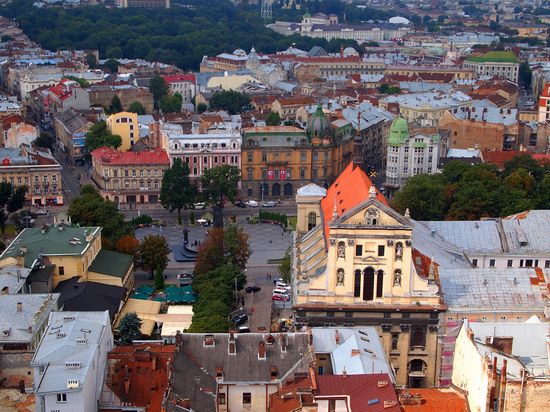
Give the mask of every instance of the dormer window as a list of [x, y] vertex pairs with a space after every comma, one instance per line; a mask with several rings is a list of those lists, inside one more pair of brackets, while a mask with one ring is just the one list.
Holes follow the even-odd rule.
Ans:
[[373, 208], [367, 210], [366, 217], [365, 215], [366, 224], [370, 226], [375, 226], [378, 224], [379, 220], [379, 214], [377, 210]]

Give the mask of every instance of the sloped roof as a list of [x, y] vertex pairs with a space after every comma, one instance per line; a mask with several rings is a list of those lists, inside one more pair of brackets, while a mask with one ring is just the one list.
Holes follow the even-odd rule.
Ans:
[[422, 398], [421, 405], [402, 405], [404, 412], [439, 412], [443, 411], [448, 412], [469, 412], [468, 403], [464, 396], [451, 388], [438, 388], [422, 389], [408, 388], [407, 391], [411, 396], [419, 396]]
[[146, 150], [139, 152], [130, 151], [124, 152], [108, 147], [101, 147], [94, 150], [91, 154], [93, 158], [101, 164], [112, 165], [169, 165], [170, 163], [168, 155], [165, 150], [158, 148], [151, 150]]
[[313, 183], [306, 184], [308, 185], [302, 187], [297, 190], [297, 196], [322, 196], [322, 197], [326, 196], [327, 190]]

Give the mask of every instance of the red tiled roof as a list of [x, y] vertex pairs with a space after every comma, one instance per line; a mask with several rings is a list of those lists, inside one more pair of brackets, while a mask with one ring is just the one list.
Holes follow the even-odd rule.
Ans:
[[350, 407], [350, 411], [373, 412], [383, 411], [388, 412], [399, 412], [400, 408], [395, 391], [388, 374], [365, 374], [363, 375], [322, 375], [316, 377], [318, 391], [317, 389], [316, 399], [321, 399], [326, 396], [336, 397], [340, 395], [344, 400], [349, 396]]
[[422, 400], [420, 405], [403, 405], [402, 407], [404, 412], [439, 412], [443, 411], [448, 412], [468, 412], [469, 410], [466, 399], [454, 390], [450, 389], [406, 389], [412, 395], [420, 395]]
[[496, 165], [500, 169], [504, 169], [504, 162], [511, 160], [515, 156], [519, 154], [525, 154], [525, 152], [513, 151], [507, 151], [487, 150], [483, 150], [482, 154], [484, 162]]
[[186, 74], [182, 75], [178, 75], [162, 76], [166, 83], [171, 84], [171, 83], [190, 82], [195, 83], [196, 79], [194, 74]]
[[[323, 215], [325, 234], [325, 241], [329, 236], [329, 229], [328, 224], [332, 219], [334, 207], [335, 199], [338, 216], [340, 216], [351, 209], [369, 198], [369, 190], [373, 184], [365, 172], [351, 162], [329, 188], [326, 195], [321, 201], [321, 207]], [[381, 202], [387, 205], [385, 197], [377, 190], [377, 199]]]
[[310, 105], [315, 103], [315, 99], [314, 99], [310, 97], [293, 97], [289, 98], [285, 98], [279, 99], [278, 100], [282, 107], [283, 106], [287, 106], [306, 105]]
[[94, 159], [102, 164], [121, 165], [169, 165], [170, 163], [169, 158], [165, 150], [158, 148], [151, 150], [139, 152], [123, 152], [107, 147], [101, 147], [94, 150], [91, 154]]
[[297, 60], [298, 61], [306, 63], [333, 63], [360, 62], [361, 58], [359, 56], [337, 57], [323, 56], [325, 57], [298, 57]]

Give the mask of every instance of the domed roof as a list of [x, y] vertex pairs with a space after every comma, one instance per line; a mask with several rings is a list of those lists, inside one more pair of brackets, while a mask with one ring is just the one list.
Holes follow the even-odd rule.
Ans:
[[307, 10], [306, 12], [303, 16], [303, 18], [310, 18], [311, 16], [309, 12]]
[[394, 24], [403, 24], [407, 25], [411, 22], [407, 19], [403, 17], [399, 16], [396, 16], [389, 19], [389, 23]]
[[246, 56], [246, 52], [242, 49], [237, 49], [235, 50], [234, 50], [232, 54], [236, 56]]
[[307, 131], [310, 137], [321, 137], [330, 136], [331, 132], [330, 124], [328, 119], [323, 111], [322, 106], [319, 104], [316, 111], [312, 114], [308, 120], [307, 127]]
[[399, 116], [394, 119], [391, 125], [389, 134], [388, 143], [390, 145], [399, 145], [403, 143], [409, 136], [409, 130], [407, 121], [403, 117]]
[[343, 55], [346, 56], [357, 56], [360, 54], [352, 47], [346, 47], [343, 51]]

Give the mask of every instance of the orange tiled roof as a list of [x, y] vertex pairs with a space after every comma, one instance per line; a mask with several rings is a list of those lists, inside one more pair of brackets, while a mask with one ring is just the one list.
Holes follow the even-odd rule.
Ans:
[[455, 391], [448, 389], [408, 389], [407, 391], [412, 395], [420, 395], [422, 400], [420, 405], [402, 405], [402, 410], [405, 412], [439, 412], [443, 411], [448, 412], [467, 412], [469, 411], [467, 403], [465, 398]]
[[[321, 201], [321, 207], [323, 218], [325, 233], [325, 242], [329, 236], [329, 229], [328, 224], [332, 219], [334, 208], [335, 198], [338, 217], [369, 198], [369, 193], [372, 183], [365, 172], [354, 164], [350, 163], [346, 168], [329, 188], [325, 197]], [[384, 196], [377, 190], [377, 199], [384, 204], [388, 204]]]
[[101, 147], [94, 150], [90, 155], [97, 161], [102, 164], [121, 165], [169, 165], [170, 163], [167, 152], [159, 148], [151, 150], [139, 152], [122, 152], [109, 147]]

